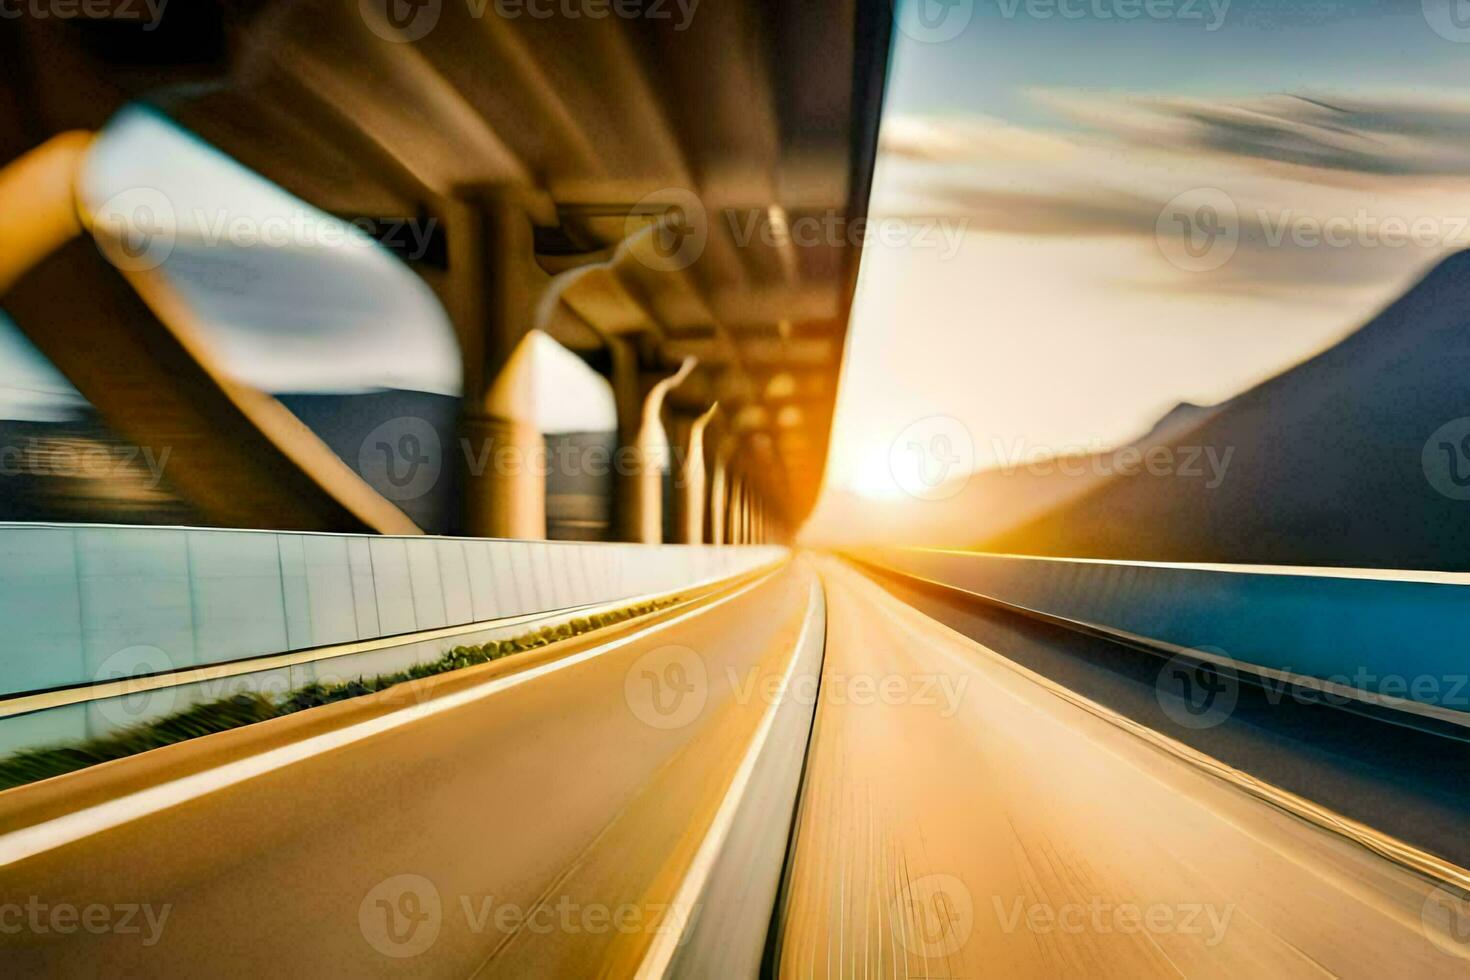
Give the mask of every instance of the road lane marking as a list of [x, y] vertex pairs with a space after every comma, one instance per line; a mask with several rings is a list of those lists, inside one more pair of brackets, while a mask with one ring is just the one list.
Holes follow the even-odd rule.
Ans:
[[600, 656], [715, 609], [770, 581], [781, 570], [779, 566], [730, 594], [613, 641], [517, 673], [495, 678], [475, 687], [302, 740], [42, 822], [0, 836], [0, 867], [4, 867], [325, 753], [460, 707]]
[[1203, 571], [1236, 574], [1288, 576], [1311, 578], [1333, 578], [1404, 582], [1426, 584], [1470, 585], [1470, 572], [1462, 572], [1385, 568], [1362, 568], [1342, 566], [1310, 566], [1234, 563], [1178, 562], [1090, 558], [979, 551], [936, 547], [900, 547], [896, 548], [865, 548], [849, 549], [850, 554], [857, 554], [889, 551], [951, 555], [982, 559], [1003, 559], [1058, 564], [1079, 564]]
[[778, 688], [782, 695], [772, 699], [751, 742], [681, 883], [669, 906], [679, 916], [684, 930], [660, 929], [655, 935], [635, 975], [635, 980], [653, 980], [664, 977], [677, 950], [682, 944], [698, 898], [707, 885], [725, 842], [728, 838], [737, 812], [774, 726], [778, 710], [788, 701], [785, 696], [807, 644], [816, 612], [826, 607], [821, 579], [813, 573], [806, 615], [791, 657]]

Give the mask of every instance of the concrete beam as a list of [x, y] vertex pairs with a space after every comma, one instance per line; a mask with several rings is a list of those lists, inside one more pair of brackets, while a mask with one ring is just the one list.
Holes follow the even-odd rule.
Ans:
[[[272, 529], [359, 531], [412, 534], [420, 531], [398, 508], [383, 498], [274, 398], [233, 380], [213, 358], [193, 314], [157, 268], [114, 269], [100, 253], [123, 256], [125, 228], [95, 227], [76, 199], [75, 181], [91, 141], [83, 134], [65, 134], [0, 171], [0, 286], [6, 308], [24, 333], [79, 390], [119, 434], [163, 461], [164, 480], [210, 522], [226, 525]], [[85, 229], [97, 237], [96, 245], [80, 236]]]

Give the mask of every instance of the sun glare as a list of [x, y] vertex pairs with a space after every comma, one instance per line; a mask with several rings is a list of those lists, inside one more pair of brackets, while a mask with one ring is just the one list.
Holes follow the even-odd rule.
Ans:
[[893, 472], [893, 464], [902, 464], [905, 457], [900, 456], [891, 461], [889, 447], [886, 443], [868, 445], [847, 480], [847, 486], [853, 492], [864, 497], [874, 499], [892, 499], [904, 495], [899, 481], [905, 474]]

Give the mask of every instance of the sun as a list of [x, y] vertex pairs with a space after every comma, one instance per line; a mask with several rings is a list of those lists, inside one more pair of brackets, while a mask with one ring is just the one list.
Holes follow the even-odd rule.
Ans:
[[[847, 487], [856, 494], [871, 499], [894, 499], [904, 495], [900, 480], [908, 474], [894, 472], [894, 465], [904, 465], [906, 457], [901, 454], [891, 460], [890, 446], [886, 443], [869, 443], [846, 482]], [[917, 460], [913, 460], [913, 465], [918, 466]]]

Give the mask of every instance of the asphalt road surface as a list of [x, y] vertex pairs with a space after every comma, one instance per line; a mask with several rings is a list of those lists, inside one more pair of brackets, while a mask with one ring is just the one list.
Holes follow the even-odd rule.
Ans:
[[754, 977], [760, 967], [791, 978], [1463, 976], [1470, 972], [1470, 910], [1443, 882], [1470, 883], [1459, 868], [1158, 732], [935, 621], [836, 559], [800, 560], [650, 617], [535, 652], [0, 793], [0, 975], [672, 977]]
[[[686, 901], [691, 873], [707, 872], [710, 830], [726, 819], [732, 783], [772, 704], [750, 692], [789, 673], [798, 639], [814, 631], [813, 668], [820, 653], [821, 622], [809, 629], [820, 593], [811, 570], [797, 562], [764, 579], [695, 604], [556, 648], [554, 655], [518, 657], [398, 687], [379, 695], [186, 743], [0, 795], [0, 974], [11, 976], [350, 976], [381, 975], [549, 977], [657, 975], [675, 961], [699, 902]], [[768, 888], [742, 896], [755, 907], [720, 911], [755, 924], [754, 955], [757, 963], [779, 880], [811, 711], [795, 745], [771, 746], [794, 758], [785, 814], [777, 814]]]
[[917, 612], [850, 568], [833, 560], [822, 562], [829, 621], [824, 677], [784, 905], [779, 950], [782, 977], [1299, 977], [1466, 976], [1470, 968], [1470, 935], [1455, 932], [1461, 907], [1401, 850], [1361, 828], [1332, 827], [1330, 817], [1061, 689]]
[[1251, 683], [1247, 674], [1225, 689], [1218, 705], [1201, 713], [1182, 709], [1180, 681], [1165, 656], [1004, 608], [966, 593], [887, 573], [874, 576], [897, 599], [1064, 687], [1262, 781], [1311, 800], [1349, 818], [1381, 830], [1460, 867], [1470, 869], [1470, 835], [1465, 832], [1470, 806], [1470, 741], [1412, 727], [1418, 719], [1389, 712], [1368, 716], [1311, 697]]

